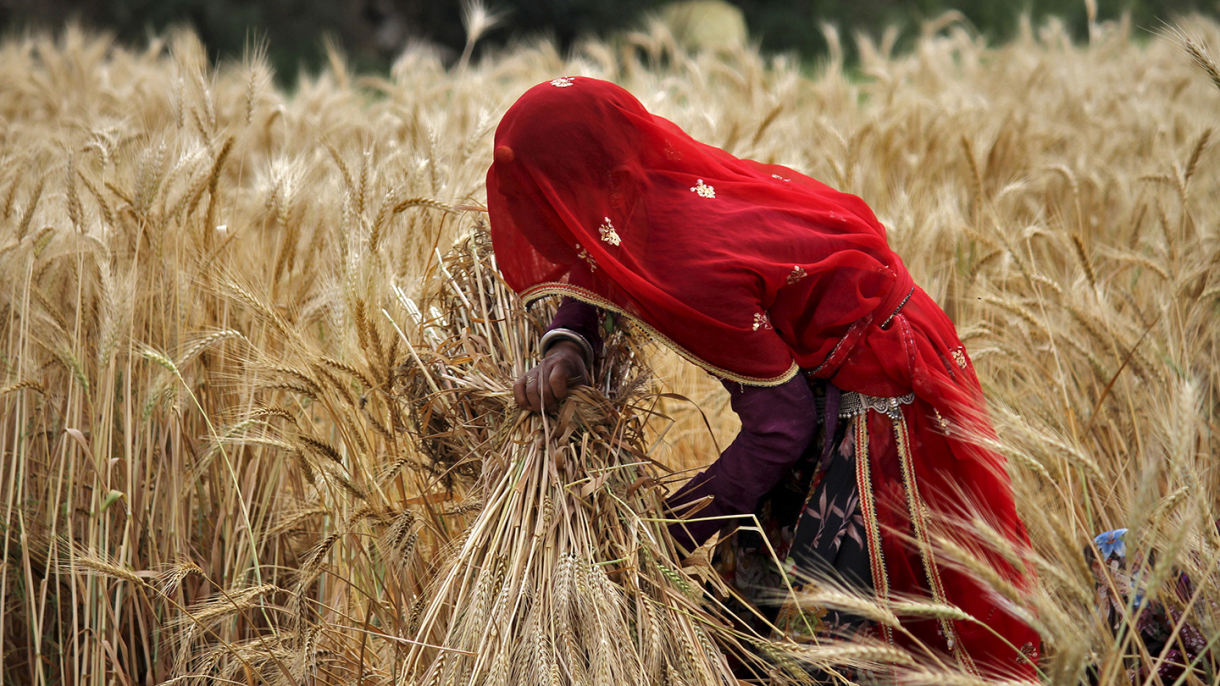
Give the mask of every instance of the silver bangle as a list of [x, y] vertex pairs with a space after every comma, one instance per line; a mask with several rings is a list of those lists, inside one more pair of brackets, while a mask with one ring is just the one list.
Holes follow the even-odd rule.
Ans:
[[576, 332], [565, 328], [555, 328], [544, 334], [540, 341], [540, 353], [544, 356], [554, 343], [563, 340], [568, 340], [577, 344], [581, 349], [587, 369], [592, 370], [595, 355], [592, 345], [582, 336]]

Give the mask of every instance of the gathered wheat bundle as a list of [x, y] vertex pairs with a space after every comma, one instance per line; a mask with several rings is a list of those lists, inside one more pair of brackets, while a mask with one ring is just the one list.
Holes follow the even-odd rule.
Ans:
[[477, 233], [446, 259], [442, 288], [429, 308], [433, 318], [421, 322], [423, 345], [411, 348], [416, 362], [411, 400], [423, 448], [434, 461], [457, 469], [477, 463], [480, 475], [468, 494], [482, 509], [436, 568], [435, 578], [409, 638], [414, 641], [396, 676], [400, 683], [449, 684], [697, 684], [736, 683], [725, 651], [761, 671], [765, 666], [743, 648], [742, 639], [763, 645], [763, 638], [743, 633], [706, 589], [721, 583], [710, 574], [699, 580], [684, 571], [666, 530], [661, 469], [649, 458], [645, 427], [649, 415], [647, 374], [637, 342], [620, 333], [608, 337], [605, 357], [593, 372], [592, 387], [576, 389], [556, 417], [530, 414], [517, 408], [510, 388], [526, 361], [534, 357], [545, 320], [539, 312], [526, 312], [499, 278], [486, 236]]

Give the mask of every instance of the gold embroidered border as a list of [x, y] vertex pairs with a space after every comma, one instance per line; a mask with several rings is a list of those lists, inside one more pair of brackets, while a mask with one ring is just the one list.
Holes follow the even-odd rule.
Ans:
[[[880, 530], [876, 513], [873, 486], [871, 480], [869, 462], [868, 413], [854, 417], [857, 489], [859, 494], [859, 505], [864, 522], [869, 549], [870, 565], [876, 598], [884, 605], [888, 605], [889, 597], [889, 584], [882, 551]], [[878, 625], [888, 644], [893, 644], [892, 628], [888, 626]]]
[[[931, 591], [936, 602], [947, 604], [944, 586], [933, 553], [928, 534], [926, 517], [927, 509], [919, 492], [912, 462], [909, 441], [909, 436], [905, 416], [893, 422], [897, 447], [912, 524]], [[947, 643], [959, 665], [974, 675], [981, 675], [973, 661], [962, 645], [950, 620], [942, 618], [938, 620]]]
[[569, 297], [613, 312], [630, 320], [631, 325], [637, 327], [659, 342], [668, 347], [684, 359], [718, 377], [747, 385], [768, 387], [781, 385], [791, 380], [799, 371], [799, 366], [794, 360], [788, 370], [778, 377], [764, 378], [741, 375], [710, 364], [686, 350], [650, 326], [604, 298], [588, 290], [568, 284], [554, 283], [544, 283], [526, 290], [521, 295], [523, 301], [527, 304], [546, 296], [557, 295]]

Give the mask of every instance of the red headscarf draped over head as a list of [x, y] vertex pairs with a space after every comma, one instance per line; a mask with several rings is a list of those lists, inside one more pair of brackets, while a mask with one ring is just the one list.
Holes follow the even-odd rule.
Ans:
[[[647, 112], [638, 99], [612, 83], [581, 77], [565, 77], [530, 88], [507, 112], [495, 133], [495, 160], [486, 177], [491, 228], [498, 264], [508, 283], [527, 300], [560, 293], [626, 314], [691, 360], [720, 377], [758, 385], [782, 384], [800, 368], [837, 367], [869, 321], [886, 319], [912, 290], [910, 276], [886, 243], [885, 231], [865, 203], [787, 168], [740, 159], [691, 138], [671, 122]], [[910, 377], [891, 379], [900, 394], [910, 388]]]

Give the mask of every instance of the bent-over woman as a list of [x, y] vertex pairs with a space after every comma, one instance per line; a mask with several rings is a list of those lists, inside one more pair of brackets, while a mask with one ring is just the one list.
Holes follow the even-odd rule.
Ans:
[[[506, 280], [527, 302], [553, 295], [566, 297], [544, 341], [544, 361], [516, 382], [517, 401], [538, 410], [566, 396], [568, 381], [584, 378], [600, 347], [598, 311], [619, 315], [725, 383], [743, 428], [718, 459], [669, 499], [677, 517], [696, 502], [703, 508], [686, 523], [671, 527], [679, 544], [690, 551], [714, 535], [726, 518], [758, 512], [761, 504], [788, 530], [780, 556], [807, 577], [833, 573], [886, 599], [915, 596], [950, 603], [969, 613], [973, 620], [915, 619], [902, 625], [914, 637], [982, 676], [1031, 677], [1040, 644], [1037, 634], [1009, 612], [999, 595], [937, 554], [937, 537], [947, 531], [969, 545], [968, 523], [983, 521], [1019, 552], [1029, 547], [1002, 457], [963, 436], [990, 433], [978, 379], [950, 320], [914, 281], [887, 243], [885, 229], [864, 202], [783, 166], [741, 159], [695, 140], [614, 84], [588, 78], [565, 76], [529, 89], [506, 113], [495, 134], [494, 162], [486, 177], [491, 230], [497, 262]], [[980, 559], [1015, 588], [1027, 588], [1032, 580], [998, 554], [979, 548]], [[908, 637], [883, 626], [870, 629], [901, 645]]]

